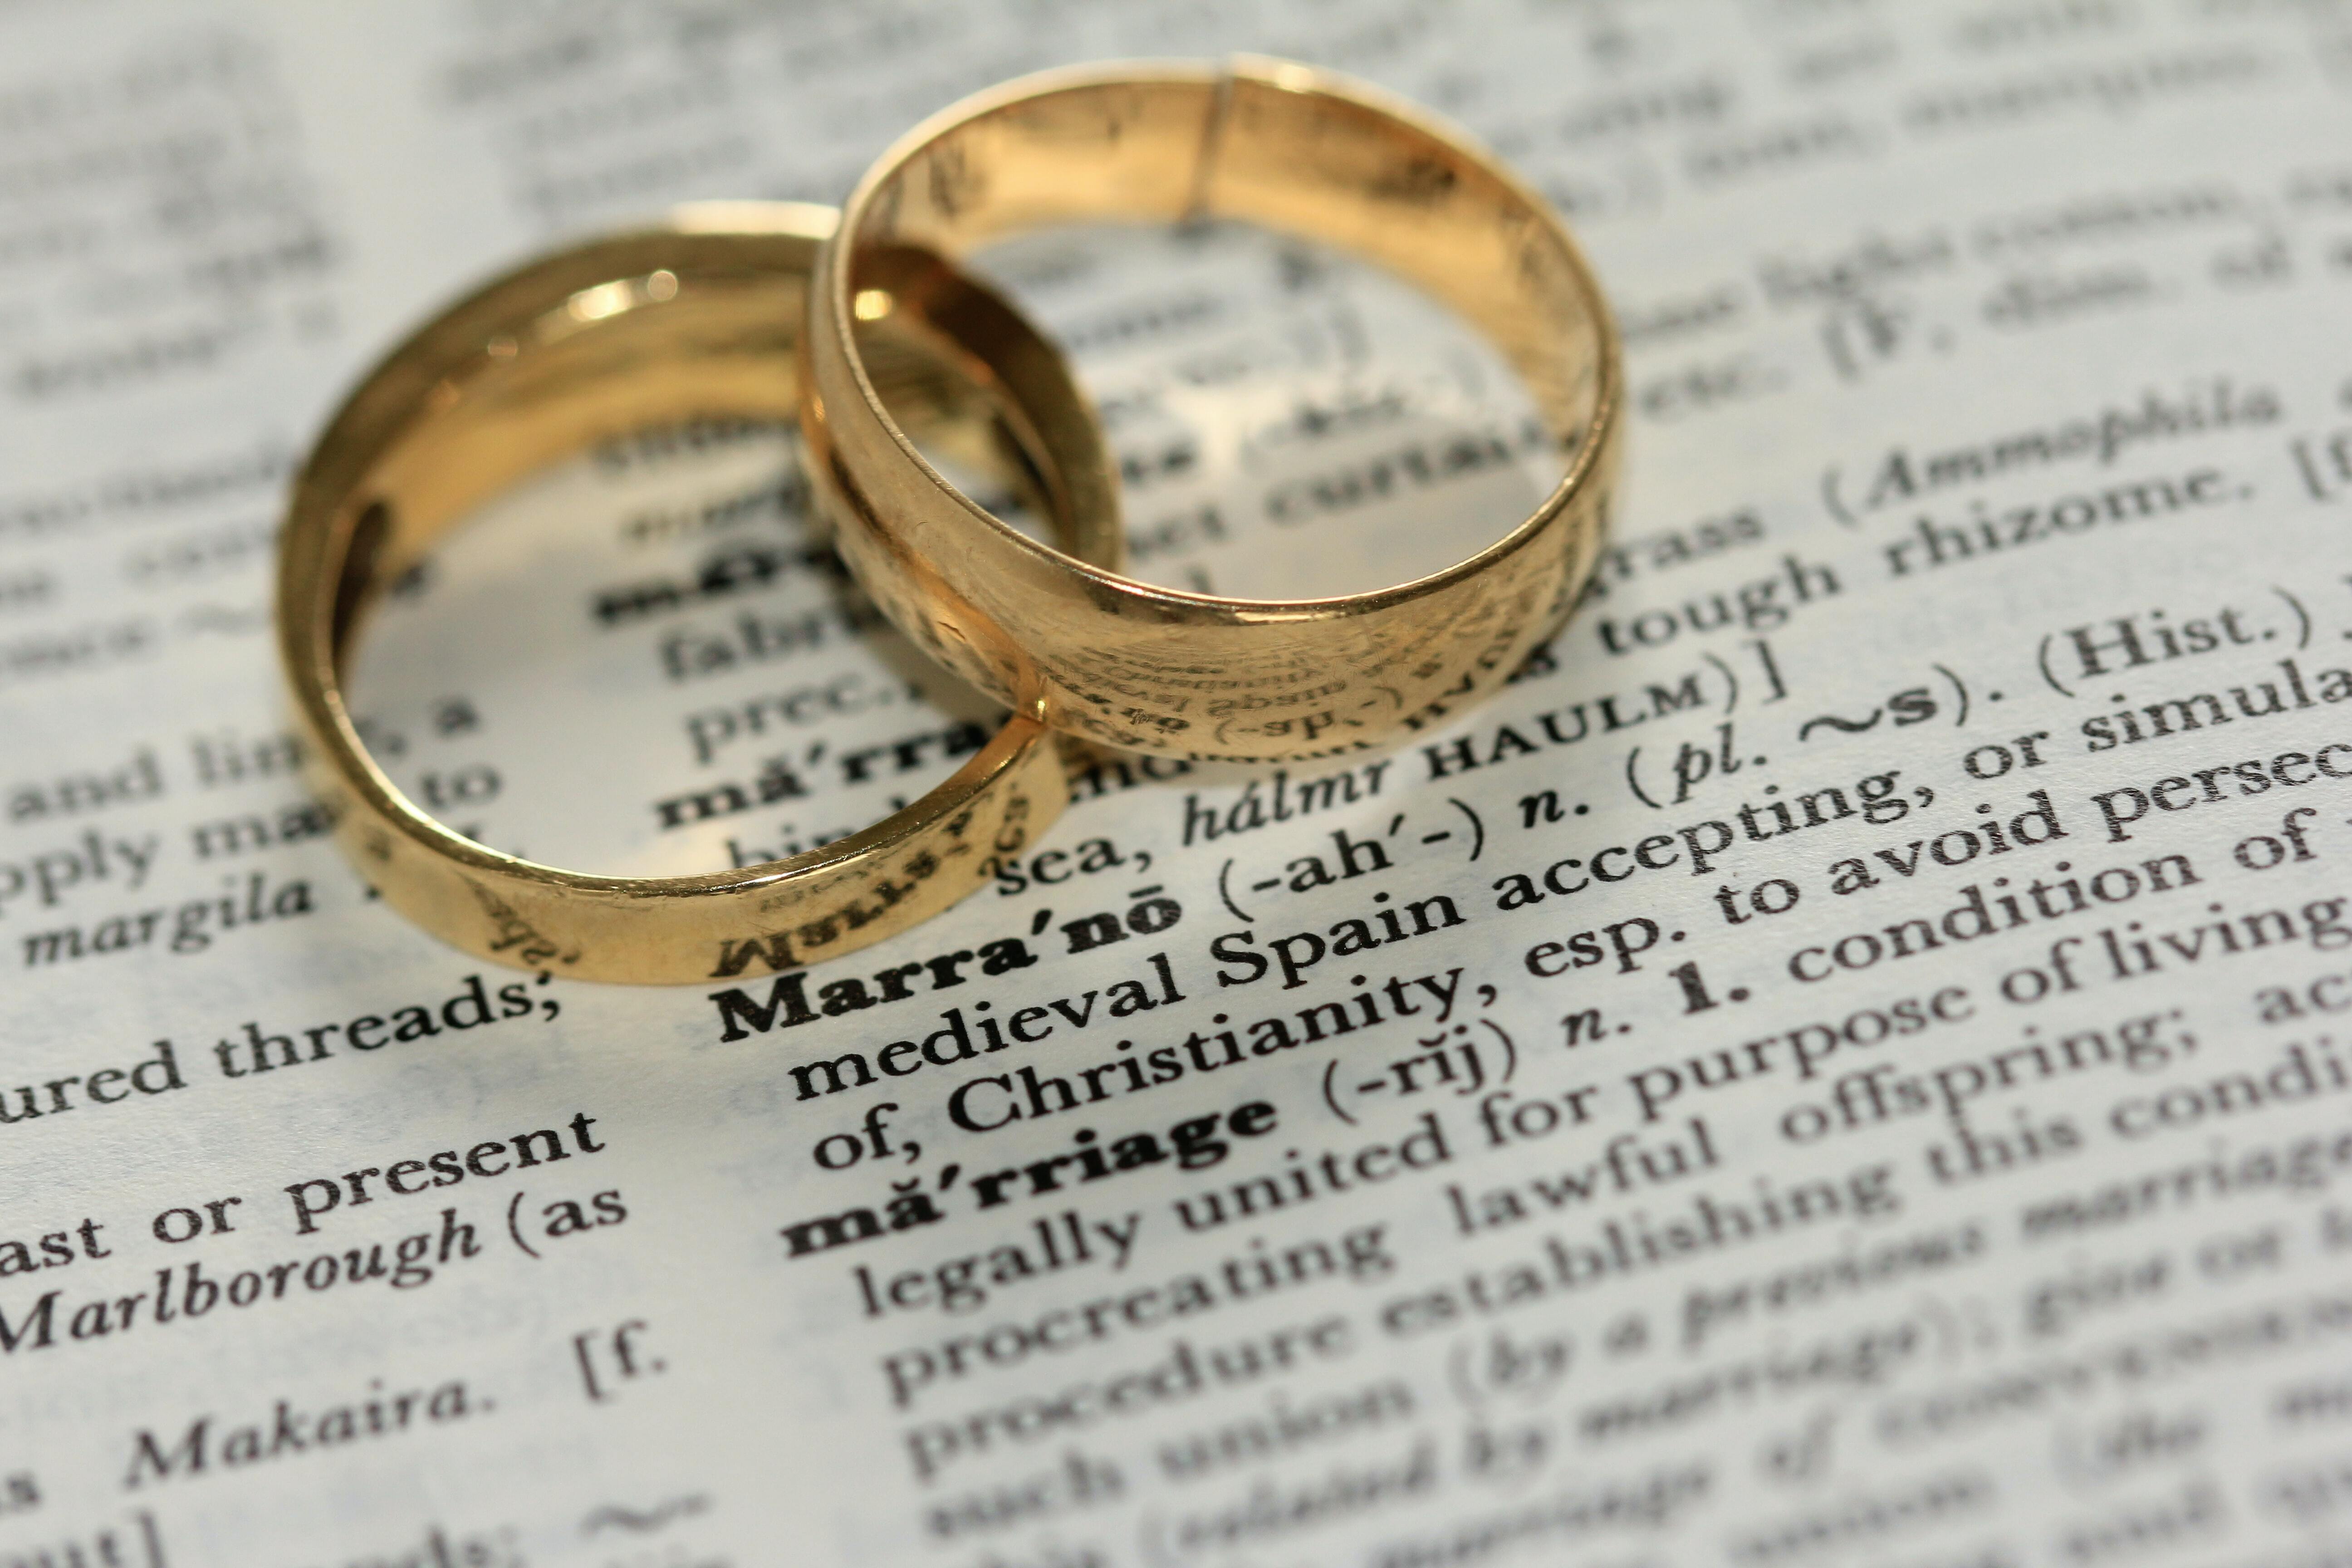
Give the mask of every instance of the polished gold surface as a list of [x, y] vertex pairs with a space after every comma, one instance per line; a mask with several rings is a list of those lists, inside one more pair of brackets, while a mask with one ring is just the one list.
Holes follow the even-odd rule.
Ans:
[[[660, 879], [587, 876], [502, 855], [450, 831], [405, 798], [369, 757], [346, 710], [341, 684], [352, 633], [377, 594], [476, 505], [534, 470], [594, 444], [656, 425], [703, 417], [791, 418], [799, 398], [796, 368], [810, 269], [835, 221], [831, 209], [790, 204], [726, 204], [679, 208], [668, 227], [597, 241], [513, 272], [452, 308], [390, 354], [338, 412], [297, 479], [279, 546], [278, 633], [316, 789], [362, 872], [400, 912], [462, 950], [518, 967], [606, 981], [681, 983], [806, 963], [870, 945], [944, 909], [988, 879], [992, 858], [1016, 853], [1055, 818], [1068, 798], [1055, 739], [1038, 720], [1035, 695], [1007, 691], [1015, 714], [979, 754], [926, 797], [859, 834], [794, 858], [707, 875]], [[1120, 560], [1114, 475], [1088, 409], [1058, 356], [1008, 307], [923, 251], [901, 247], [871, 253], [860, 341], [893, 405], [941, 449], [991, 463], [1035, 501], [1073, 552], [1110, 567]]]
[[[1047, 722], [1116, 745], [1202, 759], [1263, 761], [1347, 754], [1438, 723], [1493, 687], [1563, 620], [1596, 557], [1608, 513], [1622, 414], [1616, 340], [1604, 303], [1574, 243], [1543, 200], [1453, 130], [1375, 90], [1300, 66], [1250, 58], [1222, 67], [1151, 63], [1096, 67], [1026, 78], [950, 108], [888, 151], [856, 190], [817, 268], [803, 417], [812, 473], [835, 515], [841, 552], [881, 605], [936, 658], [1002, 700], [1040, 701]], [[951, 258], [1029, 228], [1079, 220], [1180, 221], [1230, 217], [1340, 247], [1387, 268], [1452, 306], [1494, 342], [1523, 377], [1562, 450], [1564, 475], [1536, 513], [1445, 571], [1368, 595], [1294, 601], [1233, 600], [1142, 584], [1033, 542], [978, 507], [928, 465], [887, 407], [859, 342], [856, 305], [894, 246], [912, 244]]]

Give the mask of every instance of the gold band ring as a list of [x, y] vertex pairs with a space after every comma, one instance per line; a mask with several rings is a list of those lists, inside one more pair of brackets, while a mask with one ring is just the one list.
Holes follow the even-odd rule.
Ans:
[[[1279, 60], [1243, 60], [1227, 67], [1143, 63], [1049, 72], [984, 92], [944, 111], [890, 149], [859, 184], [817, 268], [803, 417], [811, 469], [835, 512], [840, 551], [884, 610], [961, 676], [1003, 699], [1042, 691], [1048, 722], [1114, 745], [1213, 760], [1266, 761], [1350, 753], [1433, 724], [1500, 681], [1563, 620], [1598, 553], [1622, 424], [1616, 332], [1574, 241], [1541, 198], [1453, 130], [1375, 90]], [[951, 258], [1027, 228], [1082, 219], [1180, 220], [1232, 217], [1354, 251], [1447, 302], [1497, 346], [1521, 376], [1566, 457], [1566, 474], [1535, 513], [1486, 548], [1433, 575], [1366, 595], [1292, 601], [1228, 599], [1146, 585], [1037, 544], [972, 503], [923, 460], [881, 402], [855, 336], [869, 268], [895, 245], [914, 244]]]
[[[280, 542], [277, 612], [281, 653], [316, 788], [346, 849], [387, 901], [425, 930], [483, 959], [595, 980], [667, 984], [814, 962], [870, 944], [940, 911], [989, 879], [992, 857], [1017, 852], [1067, 804], [1064, 767], [1032, 696], [969, 763], [919, 801], [859, 834], [793, 858], [709, 875], [640, 879], [583, 875], [503, 855], [453, 832], [405, 799], [369, 756], [345, 708], [341, 679], [354, 629], [375, 595], [482, 500], [558, 458], [655, 425], [706, 417], [791, 418], [800, 398], [796, 368], [810, 273], [836, 215], [797, 204], [719, 204], [679, 209], [667, 227], [596, 241], [523, 268], [462, 300], [390, 353], [336, 414], [297, 478]], [[1091, 415], [1057, 353], [1002, 300], [922, 252], [902, 248], [880, 258], [860, 336], [908, 416], [952, 435], [977, 429], [1076, 553], [1113, 566], [1121, 557], [1114, 476]]]

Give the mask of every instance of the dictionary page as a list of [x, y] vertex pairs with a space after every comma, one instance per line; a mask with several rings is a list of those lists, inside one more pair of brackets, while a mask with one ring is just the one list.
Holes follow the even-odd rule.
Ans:
[[[0, 1564], [174, 1568], [919, 1564], [954, 1568], [1527, 1563], [2320, 1566], [2352, 1552], [2352, 10], [2283, 0], [1420, 0], [810, 5], [541, 0], [5, 0], [0, 40]], [[1344, 69], [1454, 116], [1556, 203], [1587, 247], [1624, 331], [1631, 427], [1612, 542], [1574, 620], [1490, 703], [1348, 765], [1247, 771], [1106, 758], [1051, 829], [935, 921], [850, 958], [778, 973], [751, 952], [701, 986], [606, 987], [478, 963], [404, 923], [344, 862], [301, 784], [268, 631], [272, 542], [286, 479], [342, 393], [425, 315], [499, 268], [693, 197], [838, 199], [891, 137], [967, 91], [1053, 63], [1244, 49]], [[650, 430], [533, 477], [404, 583], [367, 632], [352, 689], [373, 750], [410, 795], [484, 843], [590, 870], [682, 871], [758, 862], [854, 831], [942, 778], [996, 721], [887, 632], [812, 530], [789, 431], [742, 424]], [[1551, 479], [1502, 363], [1397, 284], [1317, 248], [1214, 229], [1035, 237], [982, 263], [1069, 352], [1118, 452], [1134, 571], [1221, 594], [1352, 591], [1465, 556], [1525, 515]]]

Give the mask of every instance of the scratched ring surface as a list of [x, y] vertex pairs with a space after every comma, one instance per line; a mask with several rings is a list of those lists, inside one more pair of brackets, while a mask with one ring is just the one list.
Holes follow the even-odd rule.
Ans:
[[[1094, 742], [1201, 760], [1263, 762], [1352, 754], [1439, 723], [1499, 685], [1565, 618], [1599, 554], [1623, 426], [1618, 336], [1601, 292], [1572, 238], [1544, 199], [1461, 132], [1394, 97], [1319, 69], [1249, 57], [1228, 64], [1124, 63], [1048, 72], [991, 89], [941, 112], [884, 154], [850, 196], [815, 280], [803, 421], [810, 472], [835, 513], [841, 553], [881, 607], [933, 658], [1001, 700], [1040, 693], [1045, 721]], [[926, 461], [887, 406], [858, 349], [857, 310], [876, 263], [904, 243], [951, 258], [1042, 226], [1109, 220], [1173, 224], [1203, 217], [1231, 218], [1352, 251], [1436, 297], [1492, 342], [1522, 378], [1558, 445], [1562, 474], [1535, 513], [1440, 572], [1369, 594], [1287, 601], [1225, 598], [1146, 584], [1034, 542], [977, 505]]]

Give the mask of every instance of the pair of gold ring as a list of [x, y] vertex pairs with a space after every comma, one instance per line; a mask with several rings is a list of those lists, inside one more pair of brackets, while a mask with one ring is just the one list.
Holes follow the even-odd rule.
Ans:
[[[952, 904], [1044, 832], [1069, 798], [1055, 734], [1186, 758], [1258, 762], [1376, 749], [1475, 701], [1559, 626], [1592, 565], [1605, 525], [1622, 420], [1617, 342], [1605, 305], [1570, 236], [1542, 199], [1458, 132], [1387, 95], [1305, 67], [1252, 58], [1220, 67], [1149, 64], [1048, 72], [978, 95], [919, 127], [880, 159], [840, 211], [792, 204], [717, 204], [679, 209], [664, 226], [597, 241], [524, 267], [457, 304], [392, 353], [338, 411], [297, 479], [280, 545], [278, 630], [316, 786], [342, 842], [385, 900], [423, 927], [481, 958], [595, 980], [667, 984], [833, 958], [896, 933]], [[341, 670], [372, 600], [479, 501], [555, 459], [661, 422], [797, 416], [838, 551], [881, 608], [937, 660], [1011, 710], [994, 740], [929, 795], [860, 833], [793, 858], [697, 877], [587, 876], [497, 853], [442, 826], [397, 790], [368, 754], [342, 700]], [[1498, 540], [1437, 574], [1364, 595], [1290, 602], [1228, 599], [1150, 586], [1124, 576], [1115, 464], [1059, 353], [1009, 304], [957, 268], [974, 248], [1041, 226], [1100, 218], [1174, 224], [1207, 216], [1244, 220], [1368, 258], [1449, 304], [1495, 344], [1523, 378], [1563, 455], [1564, 474], [1537, 511]], [[917, 437], [992, 461], [1051, 522], [1059, 550], [1034, 541], [959, 491], [917, 448]]]

